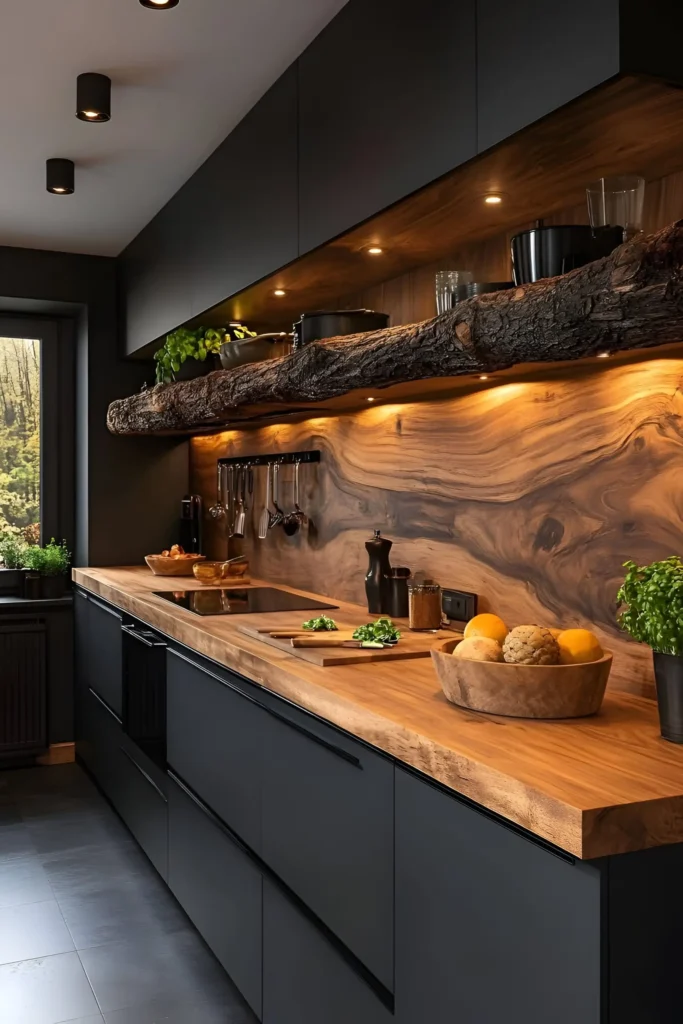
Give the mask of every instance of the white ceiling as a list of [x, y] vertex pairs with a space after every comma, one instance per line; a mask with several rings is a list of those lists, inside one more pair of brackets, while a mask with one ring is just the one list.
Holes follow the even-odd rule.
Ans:
[[[166, 11], [145, 10], [137, 0], [0, 0], [0, 244], [116, 256], [211, 153], [251, 107], [343, 5], [346, 0], [180, 0], [180, 6]], [[113, 79], [112, 120], [104, 124], [85, 124], [75, 117], [76, 75], [88, 71], [104, 72]], [[51, 157], [68, 157], [76, 162], [76, 190], [73, 196], [53, 196], [45, 191], [45, 160]]]

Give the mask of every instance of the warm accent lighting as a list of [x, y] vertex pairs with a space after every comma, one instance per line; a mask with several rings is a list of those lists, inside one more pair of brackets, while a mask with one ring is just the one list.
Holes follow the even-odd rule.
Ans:
[[75, 187], [75, 177], [74, 164], [71, 160], [59, 158], [54, 158], [46, 160], [46, 185], [47, 191], [53, 194], [73, 194]]
[[367, 251], [369, 255], [379, 255], [383, 253], [383, 249], [377, 246], [369, 247]]
[[274, 290], [273, 294], [277, 297], [282, 297], [286, 295], [286, 293], [284, 289], [279, 288]]
[[502, 194], [498, 193], [489, 193], [484, 196], [484, 202], [489, 205], [497, 205], [502, 203], [503, 198]]
[[149, 9], [168, 9], [177, 6], [180, 0], [140, 0], [141, 5]]
[[375, 400], [375, 398], [373, 397], [368, 397], [367, 400], [369, 402], [374, 402]]
[[608, 351], [604, 351], [597, 354], [597, 358], [609, 358], [611, 353]]
[[111, 116], [111, 80], [105, 75], [93, 72], [80, 74], [77, 79], [77, 104], [76, 115], [78, 119], [93, 123], [109, 121]]
[[488, 375], [484, 374], [479, 376], [479, 380], [484, 381], [488, 380], [489, 379]]

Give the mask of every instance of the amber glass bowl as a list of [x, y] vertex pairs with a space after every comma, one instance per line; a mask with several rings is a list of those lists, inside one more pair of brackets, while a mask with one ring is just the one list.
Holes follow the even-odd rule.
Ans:
[[193, 574], [200, 583], [207, 585], [224, 585], [228, 583], [235, 583], [244, 584], [247, 580], [249, 565], [248, 559], [234, 559], [226, 561], [206, 561], [198, 563], [193, 566]]

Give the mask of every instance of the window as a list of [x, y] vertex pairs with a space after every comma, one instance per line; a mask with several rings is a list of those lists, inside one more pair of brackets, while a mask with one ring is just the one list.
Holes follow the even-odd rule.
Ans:
[[74, 528], [74, 389], [73, 326], [71, 321], [0, 315], [0, 535], [8, 531], [21, 534], [31, 543], [50, 541], [51, 537], [73, 544]]
[[0, 532], [20, 532], [28, 543], [37, 543], [40, 538], [40, 446], [41, 424], [40, 387], [40, 339], [0, 337]]

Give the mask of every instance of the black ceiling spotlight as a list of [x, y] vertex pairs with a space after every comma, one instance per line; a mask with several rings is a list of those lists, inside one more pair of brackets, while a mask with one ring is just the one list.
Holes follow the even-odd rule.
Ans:
[[59, 195], [72, 194], [75, 188], [75, 173], [73, 161], [61, 158], [53, 158], [46, 161], [46, 187], [48, 192]]
[[162, 10], [173, 8], [178, 5], [179, 0], [139, 0], [142, 6], [149, 9]]
[[88, 122], [105, 122], [110, 120], [111, 114], [111, 80], [105, 75], [97, 73], [83, 73], [77, 77], [77, 106], [76, 115], [80, 120]]

